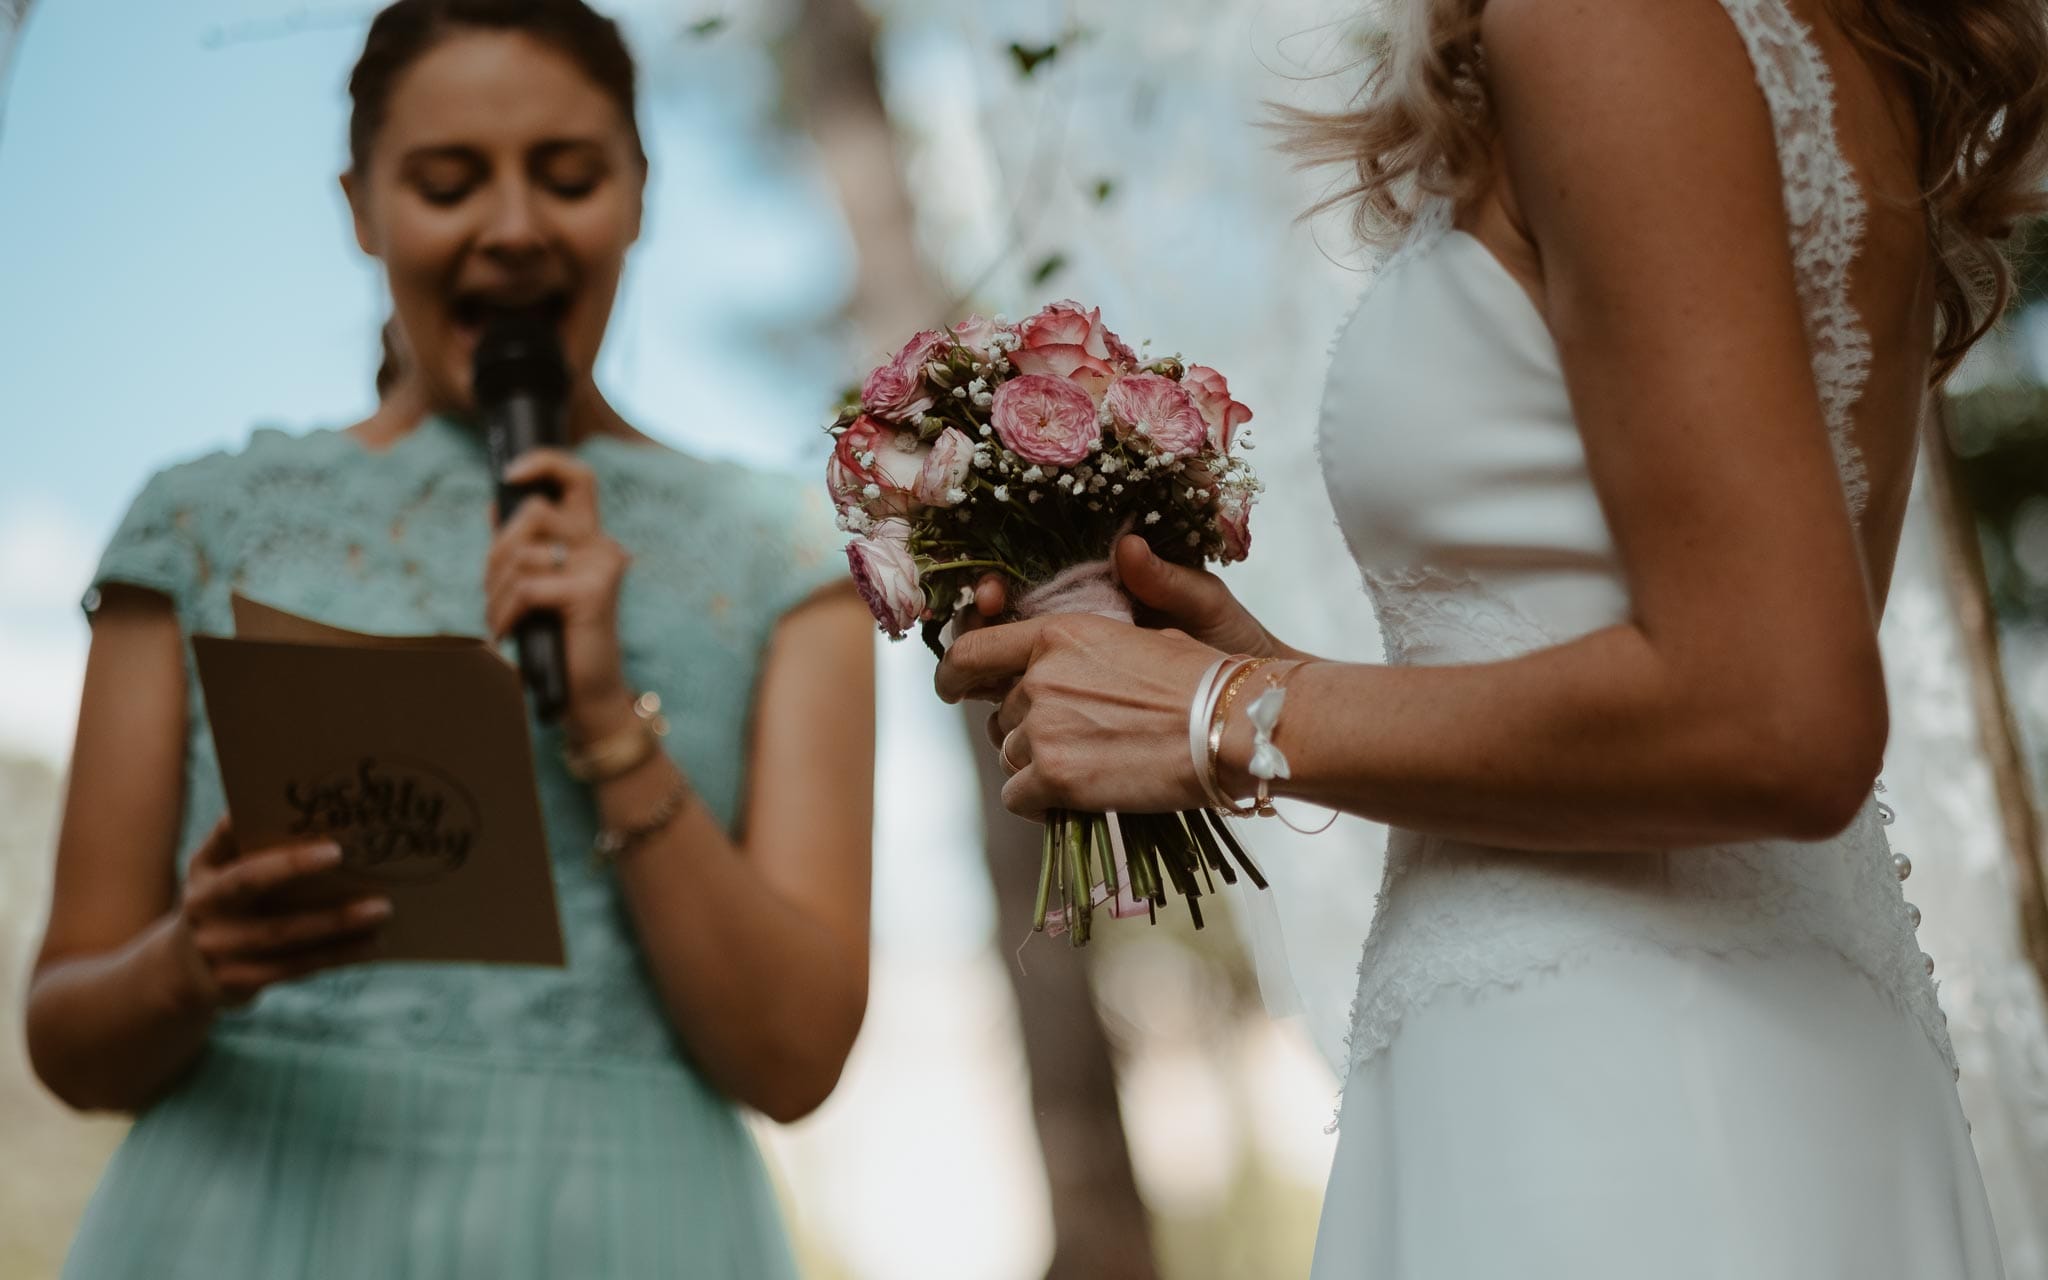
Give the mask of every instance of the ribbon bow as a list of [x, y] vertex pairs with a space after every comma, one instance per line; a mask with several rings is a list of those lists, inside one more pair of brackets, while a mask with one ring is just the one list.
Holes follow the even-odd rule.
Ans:
[[1254, 750], [1247, 770], [1253, 778], [1268, 782], [1291, 777], [1289, 762], [1275, 744], [1272, 736], [1284, 706], [1285, 690], [1280, 687], [1271, 687], [1247, 705], [1246, 713], [1255, 730]]

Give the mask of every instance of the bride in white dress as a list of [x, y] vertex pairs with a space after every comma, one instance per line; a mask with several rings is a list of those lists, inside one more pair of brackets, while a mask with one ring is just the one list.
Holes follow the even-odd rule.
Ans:
[[1272, 657], [1225, 718], [1217, 781], [1233, 798], [1251, 795], [1251, 692], [1283, 682], [1288, 692], [1274, 740], [1292, 767], [1273, 792], [1379, 819], [1393, 828], [1378, 919], [1363, 952], [1340, 1140], [1317, 1244], [1316, 1277], [1985, 1280], [2001, 1270], [1932, 978], [1873, 793], [1887, 731], [1876, 633], [1910, 482], [1924, 398], [2003, 306], [1969, 282], [2000, 264], [1990, 242], [2032, 206], [2040, 175], [2048, 40], [2037, 0], [1862, 0], [1400, 0], [1390, 56], [1354, 114], [1302, 123], [1308, 152], [1357, 162], [1366, 225], [1406, 236], [1335, 345], [1320, 431], [1327, 483], [1347, 539], [1378, 605], [1393, 666], [1320, 663], [1272, 638], [1209, 576], [1163, 564], [1130, 538], [1117, 551], [1125, 585], [1179, 630], [1145, 631], [1086, 616], [990, 626], [960, 637], [938, 675], [943, 696], [993, 696], [1012, 810], [1168, 811], [1209, 804], [1190, 741], [1191, 701], [1221, 655]]

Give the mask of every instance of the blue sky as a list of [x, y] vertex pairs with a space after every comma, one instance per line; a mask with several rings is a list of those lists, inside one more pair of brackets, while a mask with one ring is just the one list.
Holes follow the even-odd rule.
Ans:
[[[0, 422], [10, 464], [0, 471], [0, 744], [54, 755], [64, 748], [85, 630], [70, 605], [98, 547], [151, 469], [241, 440], [254, 425], [339, 426], [368, 412], [383, 294], [376, 266], [355, 248], [335, 179], [345, 159], [346, 77], [370, 11], [268, 38], [220, 39], [292, 8], [284, 4], [39, 0], [17, 47], [0, 150]], [[632, 28], [662, 37], [643, 44], [643, 122], [656, 166], [646, 230], [622, 296], [602, 371], [607, 388], [638, 425], [686, 447], [779, 466], [808, 465], [823, 449], [816, 423], [853, 359], [831, 320], [851, 281], [851, 251], [829, 192], [818, 186], [803, 146], [764, 125], [776, 85], [759, 44], [734, 31], [702, 43], [672, 37], [690, 4], [611, 5], [667, 14]]]

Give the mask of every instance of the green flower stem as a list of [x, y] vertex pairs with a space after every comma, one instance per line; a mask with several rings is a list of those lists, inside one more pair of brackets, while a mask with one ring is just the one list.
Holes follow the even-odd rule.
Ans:
[[998, 560], [985, 560], [963, 559], [930, 565], [924, 570], [928, 574], [932, 574], [962, 569], [981, 568], [998, 569], [1014, 577], [1018, 576], [1017, 571], [1007, 564]]
[[1052, 874], [1054, 866], [1054, 824], [1048, 821], [1044, 829], [1042, 844], [1042, 858], [1041, 873], [1037, 890], [1033, 923], [1033, 930], [1041, 933], [1045, 928], [1048, 913]]

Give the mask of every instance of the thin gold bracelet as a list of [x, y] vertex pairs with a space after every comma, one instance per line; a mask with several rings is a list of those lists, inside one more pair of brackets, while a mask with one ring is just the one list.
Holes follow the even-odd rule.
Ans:
[[608, 868], [642, 844], [665, 831], [686, 808], [693, 793], [687, 779], [679, 771], [670, 790], [643, 822], [622, 829], [600, 828], [593, 841], [591, 852], [593, 862], [601, 868]]

